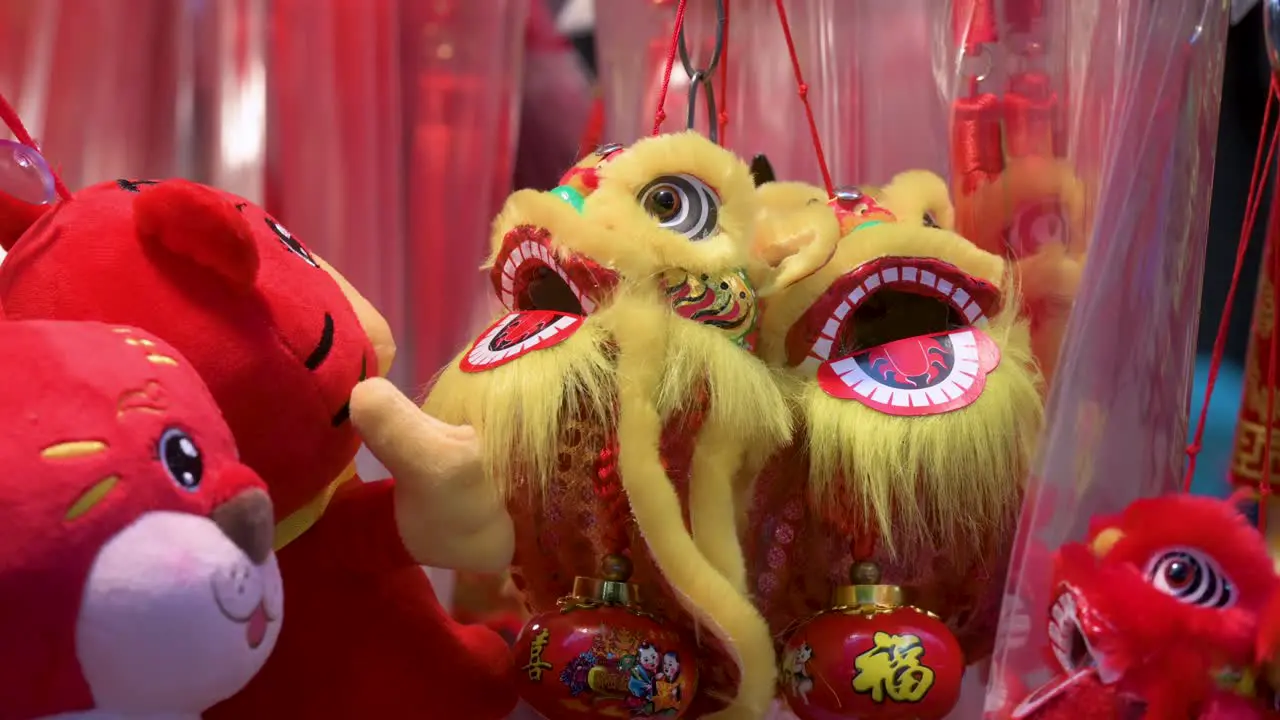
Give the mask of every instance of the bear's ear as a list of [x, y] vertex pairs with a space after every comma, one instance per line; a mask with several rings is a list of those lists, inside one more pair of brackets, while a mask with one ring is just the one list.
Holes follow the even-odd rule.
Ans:
[[236, 287], [246, 288], [254, 285], [259, 267], [259, 254], [250, 223], [232, 201], [209, 187], [183, 180], [166, 180], [142, 189], [133, 202], [138, 236], [145, 248], [164, 252], [190, 261], [214, 272]]
[[36, 221], [55, 206], [31, 204], [18, 199], [6, 193], [0, 193], [0, 245], [6, 252], [12, 250], [15, 244]]

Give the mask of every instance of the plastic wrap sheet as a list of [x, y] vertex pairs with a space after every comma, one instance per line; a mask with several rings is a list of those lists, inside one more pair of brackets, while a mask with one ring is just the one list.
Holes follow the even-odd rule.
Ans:
[[1176, 490], [1182, 481], [1187, 420], [1228, 15], [1227, 4], [1214, 0], [1165, 3], [1096, 1], [1064, 3], [1055, 36], [1067, 39], [1065, 82], [1070, 89], [1067, 157], [1082, 183], [1088, 209], [1083, 218], [1088, 257], [1052, 388], [1037, 471], [1030, 481], [1019, 530], [1017, 559], [1011, 568], [989, 692], [992, 701], [1036, 687], [1045, 680], [1049, 555], [1065, 541], [1081, 538], [1092, 514], [1115, 512], [1136, 498]]
[[[877, 183], [902, 170], [924, 167], [950, 178], [960, 231], [975, 244], [1009, 259], [1027, 294], [1042, 299], [1064, 329], [1036, 352], [1050, 381], [1045, 429], [1020, 526], [993, 667], [970, 668], [965, 699], [951, 716], [967, 720], [982, 715], [987, 680], [990, 703], [1038, 684], [1044, 671], [1047, 559], [1062, 542], [1080, 536], [1091, 514], [1116, 510], [1138, 497], [1175, 489], [1181, 477], [1229, 4], [1221, 0], [949, 0], [790, 0], [785, 4], [817, 126], [836, 184]], [[744, 156], [767, 153], [780, 178], [816, 182], [821, 178], [773, 0], [731, 0], [726, 84], [715, 76], [727, 117], [727, 145]], [[597, 8], [606, 106], [606, 138], [626, 142], [650, 132], [677, 3], [634, 1]], [[686, 35], [694, 58], [708, 56], [715, 2], [689, 2]], [[683, 129], [686, 79], [676, 62], [663, 130]], [[1037, 272], [1035, 263], [1049, 256], [1061, 264], [1059, 274]]]

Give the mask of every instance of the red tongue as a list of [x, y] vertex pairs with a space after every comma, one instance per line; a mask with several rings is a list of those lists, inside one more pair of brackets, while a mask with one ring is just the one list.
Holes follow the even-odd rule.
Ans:
[[246, 635], [248, 644], [251, 649], [256, 649], [261, 646], [265, 639], [269, 623], [265, 608], [261, 603], [250, 617], [246, 624]]
[[474, 343], [469, 351], [459, 362], [460, 370], [471, 373], [486, 371], [513, 361], [530, 353], [557, 345], [575, 333], [582, 326], [583, 316], [558, 312], [556, 311], [511, 311], [487, 329]]
[[832, 397], [856, 401], [870, 408], [889, 415], [902, 416], [932, 415], [960, 409], [973, 403], [983, 392], [987, 375], [997, 368], [1000, 358], [999, 348], [986, 334], [973, 326], [959, 330], [898, 340], [858, 352], [851, 356], [826, 361], [818, 368], [817, 377], [821, 389]]

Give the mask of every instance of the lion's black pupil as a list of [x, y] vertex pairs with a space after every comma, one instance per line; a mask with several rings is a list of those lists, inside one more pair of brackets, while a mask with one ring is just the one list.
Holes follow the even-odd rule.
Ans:
[[1166, 578], [1170, 584], [1179, 585], [1188, 581], [1192, 573], [1190, 565], [1184, 561], [1177, 560], [1170, 563], [1166, 568]]
[[175, 433], [166, 438], [161, 449], [163, 461], [177, 482], [185, 487], [194, 487], [200, 483], [203, 475], [203, 461], [199, 450], [188, 435]]
[[654, 192], [651, 198], [652, 205], [655, 212], [663, 216], [668, 216], [674, 213], [678, 206], [679, 202], [677, 195], [672, 189], [664, 188]]

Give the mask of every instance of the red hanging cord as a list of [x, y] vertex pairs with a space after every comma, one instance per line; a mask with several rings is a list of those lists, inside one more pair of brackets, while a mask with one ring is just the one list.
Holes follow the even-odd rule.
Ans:
[[[3, 95], [0, 95], [0, 116], [19, 142], [39, 153], [41, 149], [29, 133], [18, 114]], [[62, 200], [71, 200], [71, 194], [55, 171], [50, 167], [56, 192]]]
[[801, 67], [784, 6], [784, 0], [776, 0], [776, 6], [794, 73], [799, 95], [804, 107], [811, 136], [825, 188], [829, 196], [834, 198], [835, 192], [831, 176], [827, 164], [814, 114], [808, 98], [808, 86], [804, 79]]
[[726, 131], [729, 116], [727, 108], [728, 88], [728, 69], [730, 42], [730, 0], [723, 0], [724, 15], [723, 32], [724, 41], [719, 70], [719, 77], [720, 95], [717, 102], [719, 112], [716, 120], [718, 127], [717, 134], [720, 146], [727, 146]]
[[666, 119], [665, 106], [674, 65], [680, 36], [683, 26], [686, 10], [687, 0], [680, 0], [677, 8], [674, 26], [668, 50], [658, 101], [652, 133], [655, 136], [660, 134], [661, 126]]
[[[1267, 142], [1267, 128], [1271, 118], [1273, 106], [1280, 97], [1280, 85], [1274, 76], [1270, 85], [1246, 206], [1245, 217], [1238, 243], [1234, 267], [1218, 326], [1210, 362], [1202, 404], [1192, 442], [1185, 448], [1188, 461], [1182, 492], [1189, 492], [1193, 480], [1207, 422], [1210, 402], [1224, 357], [1229, 319], [1233, 308], [1245, 257], [1252, 234], [1277, 145], [1280, 140], [1280, 122]], [[1270, 408], [1264, 424], [1269, 436], [1264, 448], [1269, 464]], [[1269, 480], [1270, 468], [1268, 463], [1264, 476]], [[1264, 492], [1269, 493], [1269, 481]], [[1260, 509], [1260, 517], [1266, 514]]]

